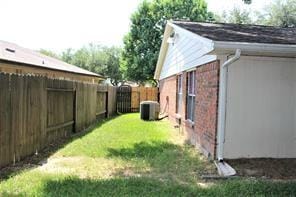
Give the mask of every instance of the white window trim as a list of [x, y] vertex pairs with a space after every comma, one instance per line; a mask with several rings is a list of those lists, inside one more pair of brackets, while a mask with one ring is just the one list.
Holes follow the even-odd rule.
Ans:
[[[186, 101], [187, 99], [186, 104], [186, 120], [190, 122], [193, 126], [194, 124], [194, 120], [190, 119], [193, 117], [194, 117], [195, 110], [191, 110], [190, 118], [189, 119], [188, 116], [188, 99], [189, 101], [188, 97], [194, 97], [194, 102], [196, 97], [195, 86], [196, 86], [195, 82], [196, 76], [195, 77], [196, 73], [196, 67], [195, 69], [189, 70], [187, 72], [187, 81], [189, 82], [188, 78], [188, 74], [190, 75], [191, 72], [194, 72], [192, 79], [193, 78], [192, 82], [193, 80], [192, 86], [194, 94], [189, 93], [190, 91], [189, 87], [190, 87], [188, 83], [187, 86], [187, 96]], [[195, 104], [195, 103], [191, 103], [191, 106], [194, 106]], [[193, 98], [192, 101], [193, 102]]]
[[[183, 91], [183, 76], [184, 75], [181, 74], [177, 75], [177, 95], [176, 93], [177, 97], [177, 101], [176, 114], [180, 116], [181, 116], [182, 104], [183, 97], [182, 99]], [[179, 92], [179, 86], [180, 84], [178, 83], [181, 83], [180, 90]], [[180, 81], [179, 82], [179, 77], [180, 77]]]

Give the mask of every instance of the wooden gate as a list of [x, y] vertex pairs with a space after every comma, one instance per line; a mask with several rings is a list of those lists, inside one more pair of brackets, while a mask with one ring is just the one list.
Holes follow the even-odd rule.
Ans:
[[131, 87], [126, 85], [121, 85], [123, 86], [118, 87], [117, 92], [117, 112], [122, 113], [130, 113], [131, 111], [131, 97], [132, 89]]
[[97, 99], [96, 116], [98, 118], [103, 118], [108, 117], [108, 86], [98, 86], [97, 91]]
[[[46, 130], [48, 143], [57, 139], [65, 137], [71, 134], [75, 129], [75, 111], [76, 104], [75, 100], [76, 92], [73, 86], [73, 83], [66, 81], [54, 80], [53, 87], [46, 88], [47, 92], [47, 117]], [[48, 85], [51, 86], [52, 84], [49, 83]], [[60, 88], [55, 88], [54, 86], [58, 87]]]

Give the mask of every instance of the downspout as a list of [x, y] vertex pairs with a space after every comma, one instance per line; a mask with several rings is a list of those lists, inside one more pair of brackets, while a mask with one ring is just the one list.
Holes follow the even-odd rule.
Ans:
[[239, 59], [241, 55], [241, 51], [240, 49], [236, 49], [235, 55], [229, 59], [221, 66], [220, 77], [220, 83], [219, 100], [218, 123], [217, 142], [217, 157], [218, 161], [223, 161], [224, 157], [223, 158], [224, 148], [225, 135], [226, 115], [226, 107], [227, 87], [227, 74], [228, 66], [230, 65]]

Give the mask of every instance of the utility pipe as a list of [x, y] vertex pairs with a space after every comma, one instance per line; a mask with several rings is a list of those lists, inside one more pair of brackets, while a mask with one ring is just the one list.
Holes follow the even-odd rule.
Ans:
[[227, 74], [228, 66], [230, 65], [239, 59], [241, 55], [241, 51], [240, 49], [236, 49], [235, 55], [226, 61], [222, 66], [220, 72], [220, 82], [219, 101], [218, 121], [218, 123], [217, 148], [217, 157], [218, 161], [223, 161], [224, 157], [223, 156], [224, 148], [225, 134], [226, 116], [226, 112], [227, 84]]

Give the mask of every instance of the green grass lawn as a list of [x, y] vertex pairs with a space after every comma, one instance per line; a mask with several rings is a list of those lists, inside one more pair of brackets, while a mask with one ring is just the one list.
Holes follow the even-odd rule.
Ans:
[[256, 179], [240, 179], [208, 182], [200, 178], [202, 174], [216, 173], [212, 163], [206, 160], [192, 147], [184, 144], [184, 137], [171, 127], [167, 121], [147, 122], [139, 120], [139, 114], [127, 114], [99, 123], [95, 128], [85, 134], [74, 137], [67, 143], [47, 159], [47, 163], [18, 171], [3, 179], [0, 184], [0, 196], [10, 196], [14, 195], [21, 196], [296, 196], [296, 182], [265, 181]]

